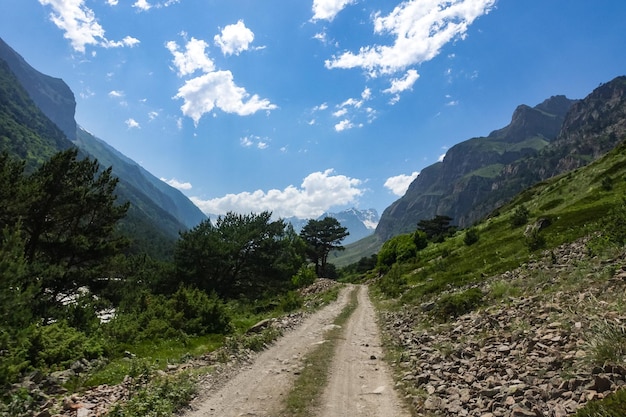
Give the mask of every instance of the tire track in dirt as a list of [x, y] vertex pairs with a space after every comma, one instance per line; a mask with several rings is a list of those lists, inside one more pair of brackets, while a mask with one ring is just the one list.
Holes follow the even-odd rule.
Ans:
[[200, 388], [201, 395], [192, 402], [190, 411], [186, 412], [182, 417], [233, 417], [246, 416], [269, 417], [278, 415], [283, 407], [283, 399], [290, 391], [298, 372], [301, 368], [304, 356], [318, 344], [324, 342], [323, 335], [348, 302], [352, 287], [347, 287], [342, 290], [337, 300], [309, 317], [296, 329], [279, 338], [270, 348], [259, 355], [252, 364], [243, 369], [218, 389], [210, 387]]
[[343, 417], [347, 416], [378, 417], [410, 417], [409, 413], [395, 391], [392, 375], [387, 366], [382, 360], [383, 352], [379, 327], [377, 323], [374, 309], [368, 295], [368, 287], [358, 286], [358, 305], [346, 324], [342, 339], [337, 346], [330, 373], [330, 379], [322, 397], [318, 417]]

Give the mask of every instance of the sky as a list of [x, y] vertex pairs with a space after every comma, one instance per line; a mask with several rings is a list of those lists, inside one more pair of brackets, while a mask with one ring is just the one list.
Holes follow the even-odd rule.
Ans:
[[619, 0], [296, 0], [0, 0], [0, 36], [38, 71], [65, 80], [77, 98], [76, 120], [80, 125], [189, 197], [204, 213], [215, 214], [272, 211], [276, 216], [310, 218], [352, 207], [382, 211], [401, 196], [423, 168], [443, 159], [448, 148], [470, 138], [485, 135], [508, 124], [515, 108], [522, 103], [533, 106], [554, 95], [583, 98], [600, 84], [626, 73], [626, 2]]

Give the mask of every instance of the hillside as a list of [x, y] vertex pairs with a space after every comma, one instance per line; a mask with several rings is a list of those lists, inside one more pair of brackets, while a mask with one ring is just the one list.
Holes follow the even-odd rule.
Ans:
[[132, 235], [135, 242], [134, 248], [142, 247], [149, 248], [149, 253], [161, 256], [170, 253], [172, 244], [179, 232], [195, 226], [207, 217], [193, 203], [178, 190], [162, 182], [137, 164], [85, 130], [78, 127], [74, 119], [75, 102], [73, 93], [62, 80], [42, 74], [28, 65], [24, 59], [0, 39], [0, 58], [2, 65], [2, 128], [3, 150], [26, 160], [29, 166], [35, 167], [59, 150], [66, 149], [75, 145], [81, 150], [82, 154], [98, 160], [102, 167], [113, 166], [113, 174], [119, 178], [117, 193], [120, 201], [130, 201], [131, 207], [127, 216], [122, 222], [123, 228]]
[[[396, 374], [417, 413], [438, 413], [445, 416], [478, 415], [572, 415], [589, 401], [601, 399], [616, 391], [626, 380], [624, 349], [626, 345], [623, 308], [624, 299], [626, 224], [626, 135], [622, 134], [617, 147], [596, 161], [578, 169], [547, 180], [526, 190], [473, 228], [479, 239], [469, 245], [465, 239], [467, 231], [462, 231], [442, 243], [429, 245], [410, 260], [397, 263], [375, 284], [385, 299], [384, 323], [395, 353]], [[529, 210], [523, 224], [514, 223], [521, 206]], [[599, 412], [600, 404], [593, 404], [586, 415], [623, 415]], [[614, 405], [623, 411], [623, 397]]]

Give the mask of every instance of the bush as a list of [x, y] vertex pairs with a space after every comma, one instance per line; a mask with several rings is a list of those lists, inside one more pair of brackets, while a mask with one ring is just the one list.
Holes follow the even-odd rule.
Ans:
[[610, 394], [605, 398], [601, 400], [593, 401], [588, 402], [585, 406], [578, 410], [574, 417], [592, 417], [601, 416], [622, 417], [626, 417], [626, 390], [622, 389], [614, 393]]
[[279, 305], [280, 310], [286, 313], [296, 310], [302, 307], [304, 303], [303, 298], [298, 292], [294, 291], [290, 291], [283, 296], [280, 300]]
[[518, 205], [515, 209], [511, 218], [511, 225], [514, 227], [519, 227], [526, 224], [528, 220], [530, 214], [528, 209], [523, 205]]
[[462, 292], [442, 295], [436, 303], [433, 313], [435, 316], [441, 320], [446, 321], [450, 318], [454, 318], [472, 311], [482, 304], [483, 294], [481, 290], [477, 288], [471, 288]]
[[308, 265], [302, 265], [298, 271], [292, 278], [292, 283], [298, 288], [306, 287], [314, 283], [317, 278], [317, 276], [314, 269], [307, 266]]
[[528, 232], [525, 236], [525, 244], [531, 252], [542, 248], [546, 246], [546, 241], [544, 237], [540, 233], [538, 228], [534, 228]]
[[470, 246], [475, 243], [479, 241], [479, 235], [476, 229], [474, 228], [470, 228], [465, 232], [464, 239], [464, 244], [468, 246]]
[[393, 265], [389, 271], [378, 281], [378, 286], [381, 292], [386, 296], [395, 298], [401, 295], [406, 288], [407, 284], [406, 276], [405, 278], [398, 265]]

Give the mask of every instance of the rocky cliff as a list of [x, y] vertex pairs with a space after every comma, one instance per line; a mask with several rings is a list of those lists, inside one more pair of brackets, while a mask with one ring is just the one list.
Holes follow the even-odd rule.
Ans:
[[498, 204], [519, 192], [522, 188], [507, 189], [507, 193], [484, 205], [485, 198], [492, 192], [494, 181], [506, 166], [519, 160], [538, 155], [549, 143], [557, 138], [567, 112], [575, 101], [562, 96], [554, 96], [534, 107], [522, 105], [516, 109], [508, 126], [492, 132], [489, 136], [470, 139], [456, 145], [449, 150], [443, 160], [422, 170], [420, 174], [412, 183], [404, 196], [395, 202], [383, 212], [376, 234], [383, 240], [400, 233], [408, 232], [414, 230], [419, 220], [431, 218], [438, 214], [451, 216], [460, 227], [468, 226], [492, 210]]

